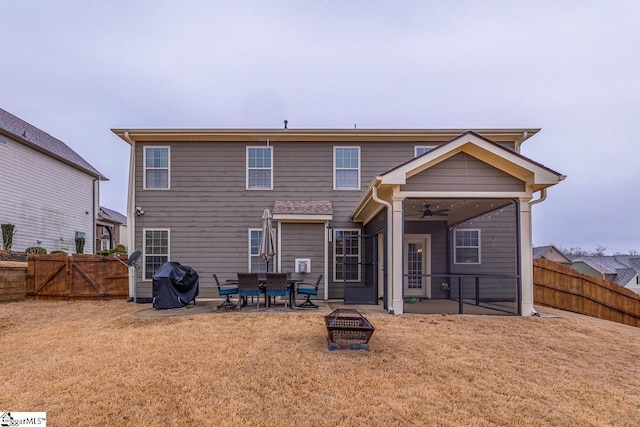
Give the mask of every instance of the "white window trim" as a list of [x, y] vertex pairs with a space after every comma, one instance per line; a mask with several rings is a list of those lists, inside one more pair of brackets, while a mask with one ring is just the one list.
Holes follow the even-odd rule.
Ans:
[[[165, 191], [171, 189], [171, 147], [169, 146], [143, 145], [143, 190], [160, 191]], [[167, 162], [168, 179], [167, 188], [147, 188], [146, 170], [150, 169], [156, 170], [157, 169], [166, 169], [164, 168], [149, 168], [146, 166], [147, 148], [166, 148], [168, 151], [168, 164]]]
[[[262, 232], [262, 228], [249, 228], [248, 231], [248, 244], [247, 248], [248, 254], [248, 266], [247, 270], [248, 272], [252, 272], [252, 257], [256, 256], [259, 257], [259, 255], [252, 255], [251, 250], [251, 240], [252, 232], [257, 231]], [[270, 264], [273, 263], [272, 266], [274, 272], [276, 271], [277, 253], [269, 262]]]
[[[481, 229], [462, 228], [454, 229], [453, 240], [453, 252], [454, 264], [459, 265], [477, 265], [481, 264]], [[476, 248], [476, 246], [457, 246], [456, 231], [474, 231], [478, 233], [478, 247], [477, 245], [478, 253], [478, 262], [457, 262], [457, 248]]]
[[[273, 170], [274, 156], [274, 151], [272, 146], [246, 146], [246, 168], [245, 172], [246, 176], [246, 189], [253, 191], [264, 191], [273, 190], [273, 182], [274, 174]], [[249, 185], [249, 149], [269, 149], [271, 154], [271, 166], [268, 168], [250, 168], [256, 170], [270, 170], [270, 183], [269, 188], [251, 188]]]
[[105, 239], [101, 239], [100, 242], [100, 251], [109, 250], [109, 243], [110, 241]]
[[[146, 248], [146, 231], [167, 231], [167, 239], [168, 241], [167, 248], [168, 246], [167, 261], [168, 262], [172, 259], [170, 254], [171, 250], [171, 232], [169, 228], [143, 228], [142, 241], [143, 252], [142, 259], [142, 281], [149, 281], [152, 279], [146, 279], [146, 255], [147, 257]], [[152, 255], [158, 255], [157, 253]]]
[[428, 151], [430, 151], [434, 149], [439, 145], [437, 144], [425, 144], [423, 145], [416, 145], [414, 148], [414, 157], [418, 157], [418, 150], [422, 148], [428, 149]]
[[[361, 184], [361, 167], [362, 161], [361, 150], [360, 146], [333, 146], [333, 189], [340, 191], [356, 191], [360, 190]], [[336, 153], [337, 149], [357, 149], [358, 153], [357, 183], [357, 188], [337, 188], [337, 180]], [[341, 170], [357, 170], [349, 167], [349, 169], [341, 168]]]
[[[357, 257], [358, 261], [358, 266], [362, 265], [361, 264], [362, 249], [361, 240], [361, 229], [357, 228], [337, 228], [333, 230], [333, 236], [332, 236], [334, 244], [333, 257], [333, 282], [343, 282], [343, 279], [337, 279], [337, 270], [336, 268], [338, 256], [336, 249], [337, 235], [338, 232], [353, 231], [357, 232], [358, 238], [358, 253]], [[351, 282], [356, 283], [361, 281], [361, 271], [358, 267], [358, 276], [357, 280], [345, 280], [345, 282]], [[346, 255], [343, 253], [340, 257], [346, 256], [353, 257], [352, 255]]]

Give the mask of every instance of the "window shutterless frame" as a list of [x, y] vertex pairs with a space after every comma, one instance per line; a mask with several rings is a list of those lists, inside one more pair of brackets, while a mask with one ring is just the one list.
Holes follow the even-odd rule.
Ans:
[[480, 229], [455, 229], [453, 234], [454, 246], [454, 264], [481, 264], [481, 233]]
[[333, 190], [360, 190], [360, 177], [361, 151], [359, 146], [334, 146], [333, 155], [333, 164], [334, 168], [333, 175]]
[[259, 146], [246, 146], [246, 190], [273, 190], [273, 147]]
[[171, 151], [169, 146], [153, 146], [145, 145], [143, 148], [143, 190], [168, 190], [171, 188], [170, 183], [171, 179], [170, 175]]
[[143, 231], [143, 257], [142, 280], [152, 280], [152, 276], [160, 265], [170, 261], [170, 229], [166, 228], [145, 228]]
[[[333, 229], [333, 242], [334, 246], [333, 257], [333, 278], [335, 282], [360, 282], [361, 248], [361, 230], [357, 228], [346, 228], [344, 229]], [[342, 269], [346, 265], [355, 265], [357, 270], [357, 277], [353, 278], [346, 278], [349, 272]], [[343, 258], [350, 259], [351, 263], [347, 262], [343, 262]], [[339, 277], [338, 270], [341, 270], [341, 277]]]
[[[266, 272], [267, 264], [265, 260], [259, 256], [259, 248], [262, 235], [262, 228], [250, 228], [248, 231], [248, 272], [256, 273], [261, 272]], [[276, 255], [268, 263], [269, 272], [275, 271], [274, 267], [276, 262]]]

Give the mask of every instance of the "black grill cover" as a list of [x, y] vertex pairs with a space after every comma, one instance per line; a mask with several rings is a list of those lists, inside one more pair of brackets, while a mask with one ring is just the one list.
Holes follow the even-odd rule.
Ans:
[[183, 307], [195, 300], [199, 293], [199, 276], [191, 267], [183, 266], [176, 262], [167, 262], [159, 267], [153, 276], [153, 285], [152, 289], [153, 301], [153, 308], [160, 309], [178, 308]]

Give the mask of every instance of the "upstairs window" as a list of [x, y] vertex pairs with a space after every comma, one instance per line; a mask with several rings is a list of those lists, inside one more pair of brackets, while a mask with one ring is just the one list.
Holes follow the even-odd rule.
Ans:
[[164, 190], [170, 188], [170, 147], [144, 147], [144, 178], [144, 189]]
[[454, 231], [454, 264], [480, 264], [480, 230], [476, 229], [460, 229]]
[[272, 147], [247, 147], [247, 182], [246, 189], [267, 190], [271, 190], [273, 187], [272, 160]]
[[334, 147], [334, 190], [360, 190], [360, 147]]
[[415, 156], [413, 157], [417, 157], [432, 150], [438, 146], [434, 144], [429, 145], [415, 146]]

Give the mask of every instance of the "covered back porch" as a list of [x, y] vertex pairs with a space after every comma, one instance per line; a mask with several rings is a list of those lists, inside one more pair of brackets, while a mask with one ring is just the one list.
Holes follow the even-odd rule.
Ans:
[[[533, 283], [531, 225], [531, 205], [543, 200], [548, 187], [560, 181], [563, 176], [516, 153], [472, 133], [467, 133], [401, 165], [375, 178], [369, 188], [352, 213], [353, 221], [362, 223], [365, 236], [373, 236], [364, 241], [365, 252], [372, 255], [378, 296], [389, 313], [467, 313], [529, 315], [533, 313]], [[540, 191], [540, 196], [535, 201], [533, 195]]]

